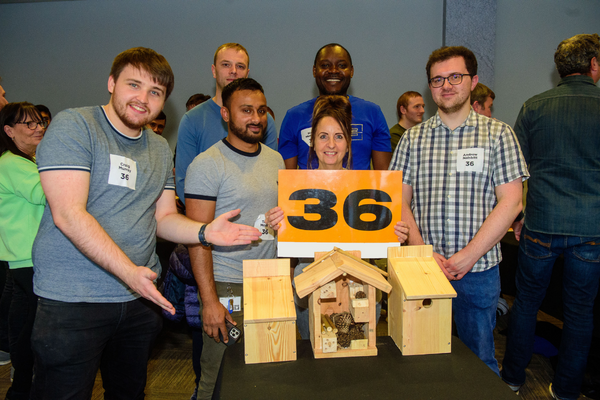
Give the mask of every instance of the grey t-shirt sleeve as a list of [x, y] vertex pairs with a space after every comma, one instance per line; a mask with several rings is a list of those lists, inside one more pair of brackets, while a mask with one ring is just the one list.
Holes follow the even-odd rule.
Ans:
[[222, 174], [222, 169], [211, 155], [213, 149], [212, 148], [197, 156], [188, 167], [185, 180], [185, 197], [194, 199], [216, 201]]
[[90, 171], [92, 164], [92, 146], [89, 133], [89, 129], [85, 121], [80, 114], [71, 110], [65, 110], [57, 115], [53, 120], [42, 141], [38, 146], [36, 153], [36, 161], [40, 172], [49, 170], [60, 169], [69, 169]]

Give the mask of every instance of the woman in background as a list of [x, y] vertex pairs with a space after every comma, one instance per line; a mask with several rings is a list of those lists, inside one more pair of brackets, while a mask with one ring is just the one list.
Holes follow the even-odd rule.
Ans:
[[[352, 115], [350, 102], [346, 96], [320, 96], [315, 103], [313, 113], [310, 145], [307, 164], [309, 169], [334, 170], [351, 169], [352, 163], [351, 140], [351, 127]], [[294, 285], [294, 295], [297, 317], [297, 325], [302, 339], [309, 339], [309, 332], [308, 297], [299, 298], [296, 293]], [[278, 230], [284, 215], [282, 208], [276, 207], [266, 213], [266, 221], [272, 229]], [[394, 231], [400, 243], [404, 243], [408, 237], [408, 228], [404, 222], [400, 221], [394, 226]], [[314, 261], [314, 259], [301, 258], [294, 271], [294, 277], [302, 273], [302, 269]]]
[[35, 160], [36, 148], [42, 139], [47, 125], [33, 104], [25, 102], [7, 104], [0, 112], [0, 238], [0, 259], [8, 261], [10, 273], [14, 282], [13, 295], [9, 313], [9, 331], [11, 359], [15, 370], [13, 383], [6, 396], [7, 399], [29, 399], [33, 375], [33, 355], [30, 341], [37, 303], [37, 298], [33, 292], [33, 277], [32, 246], [37, 233], [46, 202]]

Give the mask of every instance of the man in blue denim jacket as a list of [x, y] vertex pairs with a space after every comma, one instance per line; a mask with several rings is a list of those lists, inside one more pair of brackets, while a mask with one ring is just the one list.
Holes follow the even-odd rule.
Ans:
[[599, 58], [600, 43], [598, 34], [582, 34], [562, 41], [557, 48], [554, 58], [561, 79], [557, 87], [529, 99], [522, 107], [514, 128], [530, 172], [525, 219], [514, 224], [515, 235], [520, 242], [519, 255], [519, 266], [516, 277], [518, 291], [512, 310], [506, 353], [503, 363], [503, 379], [516, 391], [525, 381], [525, 369], [532, 356], [537, 313], [546, 292], [556, 258], [562, 253], [565, 261], [563, 281], [564, 323], [558, 364], [550, 390], [552, 397], [562, 399], [578, 399], [592, 337], [594, 300], [597, 294], [600, 277], [600, 90], [595, 84], [600, 80]]

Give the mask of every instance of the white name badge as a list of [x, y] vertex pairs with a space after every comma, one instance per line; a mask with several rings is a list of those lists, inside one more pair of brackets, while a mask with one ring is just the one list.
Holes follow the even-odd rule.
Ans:
[[231, 313], [232, 312], [236, 312], [241, 311], [241, 297], [239, 296], [235, 296], [231, 297], [220, 297], [219, 300], [222, 305]]
[[471, 148], [469, 149], [463, 149], [457, 150], [457, 172], [483, 172], [484, 148]]
[[137, 174], [137, 162], [126, 157], [112, 154], [110, 154], [110, 169], [108, 181], [108, 184], [125, 187], [135, 190]]
[[267, 226], [265, 218], [265, 214], [260, 214], [257, 218], [253, 226], [261, 232], [260, 240], [274, 240], [274, 231], [270, 228]]
[[310, 147], [311, 145], [311, 136], [312, 128], [306, 128], [302, 130], [301, 131], [301, 136], [303, 141]]

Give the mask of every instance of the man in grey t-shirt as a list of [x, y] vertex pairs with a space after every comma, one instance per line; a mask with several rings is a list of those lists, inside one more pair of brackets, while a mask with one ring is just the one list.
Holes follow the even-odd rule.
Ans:
[[260, 143], [267, 125], [267, 104], [261, 84], [249, 78], [241, 78], [227, 85], [222, 92], [223, 106], [220, 113], [228, 125], [228, 136], [195, 158], [188, 168], [185, 183], [187, 216], [197, 221], [210, 222], [234, 203], [241, 209], [238, 222], [261, 228], [262, 237], [250, 245], [225, 248], [216, 245], [212, 248], [200, 245], [190, 246], [189, 251], [195, 278], [199, 288], [204, 334], [204, 344], [200, 361], [202, 373], [197, 392], [197, 399], [211, 399], [223, 354], [226, 347], [219, 339], [220, 331], [227, 342], [226, 319], [241, 325], [243, 321], [242, 276], [242, 263], [244, 259], [265, 259], [276, 258], [276, 244], [273, 232], [266, 227], [264, 213], [277, 205], [277, 182], [278, 170], [284, 168], [283, 158], [278, 153]]
[[48, 201], [33, 248], [34, 290], [39, 299], [32, 340], [36, 361], [36, 376], [32, 396], [37, 399], [90, 398], [98, 366], [101, 368], [106, 398], [143, 398], [150, 347], [162, 325], [156, 304], [174, 314], [174, 307], [157, 291], [154, 282], [161, 269], [155, 251], [156, 235], [174, 242], [184, 243], [213, 242], [220, 245], [242, 245], [259, 237], [257, 229], [233, 224], [226, 220], [237, 215], [237, 211], [227, 213], [209, 225], [200, 224], [176, 213], [171, 153], [166, 140], [143, 127], [158, 115], [173, 88], [174, 76], [166, 59], [151, 49], [133, 48], [115, 57], [108, 81], [110, 100], [106, 106], [66, 110], [58, 115], [37, 149], [37, 159], [41, 182]]

